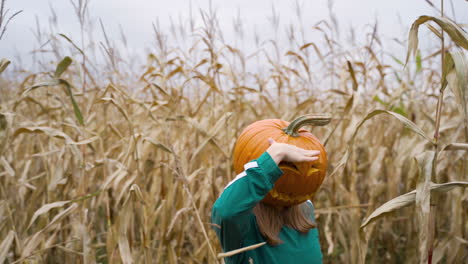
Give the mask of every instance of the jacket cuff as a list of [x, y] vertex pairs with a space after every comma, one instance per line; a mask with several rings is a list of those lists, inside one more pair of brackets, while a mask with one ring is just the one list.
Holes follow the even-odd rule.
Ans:
[[269, 153], [265, 151], [257, 160], [257, 162], [259, 166], [264, 172], [264, 173], [270, 177], [268, 177], [272, 185], [273, 184], [285, 173], [278, 167], [278, 166], [269, 154]]

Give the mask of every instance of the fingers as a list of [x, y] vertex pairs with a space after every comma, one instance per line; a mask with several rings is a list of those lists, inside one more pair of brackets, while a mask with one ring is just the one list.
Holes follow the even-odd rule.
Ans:
[[268, 143], [271, 145], [275, 143], [277, 142], [273, 139], [271, 138], [268, 138]]
[[315, 161], [319, 159], [319, 157], [315, 155], [313, 156], [303, 155], [305, 156], [298, 157], [298, 161], [301, 162], [308, 162]]
[[320, 151], [316, 150], [307, 150], [295, 147], [294, 148], [290, 148], [290, 151], [286, 152], [289, 154], [284, 158], [288, 161], [293, 162], [310, 162], [318, 160], [319, 158]]
[[[268, 138], [268, 142], [271, 147], [275, 147], [275, 149], [281, 153], [281, 160], [293, 162], [308, 162], [315, 161], [319, 159], [320, 151], [318, 150], [309, 150], [301, 148], [297, 146], [285, 143], [278, 143], [272, 138]], [[271, 145], [276, 144], [273, 146]]]
[[306, 156], [318, 156], [320, 153], [320, 151], [316, 150], [305, 150], [304, 153]]
[[311, 150], [305, 149], [292, 145], [296, 150], [297, 151], [300, 153], [301, 153], [308, 156], [316, 156], [320, 154], [320, 151], [318, 150]]
[[307, 159], [304, 161], [315, 161], [319, 159], [319, 157], [315, 156], [313, 157], [308, 157], [304, 158]]
[[298, 152], [307, 156], [316, 156], [320, 154], [320, 151], [318, 150], [310, 150], [304, 149], [297, 147], [296, 148], [296, 149]]

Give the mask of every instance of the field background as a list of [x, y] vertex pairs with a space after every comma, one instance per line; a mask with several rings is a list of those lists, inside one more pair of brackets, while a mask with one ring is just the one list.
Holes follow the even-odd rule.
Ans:
[[[466, 64], [467, 40], [460, 25], [450, 24], [447, 19], [440, 22], [449, 29], [458, 28], [463, 33], [454, 39], [447, 34], [442, 37], [438, 23], [426, 23], [436, 41], [426, 49], [414, 49], [405, 68], [405, 57], [398, 57], [385, 50], [376, 23], [369, 25], [367, 32], [356, 32], [346, 45], [337, 40], [338, 31], [334, 16], [313, 25], [299, 25], [286, 32], [287, 44], [273, 39], [257, 43], [253, 53], [247, 53], [238, 43], [224, 43], [215, 10], [199, 10], [203, 23], [200, 27], [182, 26], [164, 29], [154, 24], [154, 44], [143, 60], [125, 57], [115, 42], [125, 43], [125, 36], [108, 35], [102, 22], [95, 25], [105, 37], [103, 42], [79, 41], [80, 36], [61, 35], [54, 31], [54, 20], [50, 19], [47, 48], [54, 59], [36, 62], [44, 71], [31, 72], [2, 59], [0, 69], [7, 69], [0, 78], [0, 263], [219, 263], [220, 245], [209, 223], [211, 206], [226, 184], [234, 177], [231, 160], [236, 138], [244, 127], [256, 120], [270, 118], [289, 120], [306, 113], [328, 113], [334, 118], [328, 126], [308, 128], [325, 144], [329, 159], [329, 173], [314, 201], [325, 263], [427, 263], [428, 251], [433, 247], [432, 263], [468, 263], [468, 192], [462, 188], [468, 185], [466, 145], [468, 134]], [[418, 193], [403, 204], [390, 203], [390, 212], [362, 229], [361, 225], [381, 204], [416, 189]], [[69, 12], [79, 18], [83, 37], [88, 30], [86, 1], [73, 1], [75, 8]], [[305, 30], [318, 31], [320, 38], [312, 40], [300, 37]], [[446, 65], [448, 78], [442, 74], [442, 61], [452, 57], [453, 69]], [[441, 87], [446, 79], [450, 83], [442, 94]], [[405, 48], [408, 44], [407, 38], [398, 40]], [[453, 183], [439, 188], [434, 183]], [[96, 53], [103, 54], [102, 59], [96, 59]], [[239, 40], [245, 38], [239, 29]], [[270, 22], [275, 26], [275, 14]], [[430, 238], [435, 229], [435, 239]]]

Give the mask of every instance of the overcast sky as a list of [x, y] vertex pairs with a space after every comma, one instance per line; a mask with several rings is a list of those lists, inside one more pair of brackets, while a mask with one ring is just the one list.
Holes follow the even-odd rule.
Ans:
[[[95, 18], [101, 18], [106, 27], [111, 38], [117, 38], [120, 24], [128, 38], [130, 46], [137, 50], [141, 50], [150, 45], [153, 38], [152, 23], [158, 19], [163, 29], [168, 29], [170, 16], [177, 21], [179, 16], [187, 20], [190, 0], [90, 0], [90, 15]], [[56, 10], [59, 26], [58, 33], [63, 33], [79, 40], [79, 32], [78, 21], [69, 0], [7, 0], [7, 5], [12, 11], [23, 10], [23, 12], [12, 21], [5, 36], [0, 42], [0, 57], [5, 57], [14, 60], [14, 56], [19, 56], [28, 61], [29, 52], [39, 45], [33, 35], [37, 17], [42, 28], [47, 28], [51, 14], [51, 6]], [[424, 14], [435, 15], [435, 11], [423, 0], [335, 0], [333, 6], [334, 13], [339, 21], [341, 30], [346, 32], [351, 26], [359, 30], [363, 30], [377, 18], [379, 22], [379, 33], [388, 39], [405, 36], [410, 25], [417, 17]], [[220, 25], [224, 33], [229, 37], [233, 31], [232, 21], [239, 11], [245, 28], [247, 37], [251, 28], [256, 28], [260, 35], [265, 38], [272, 33], [268, 18], [272, 13], [272, 2], [280, 16], [280, 28], [284, 28], [291, 23], [295, 24], [297, 19], [294, 8], [294, 0], [212, 0], [212, 4], [218, 15]], [[327, 0], [299, 0], [303, 14], [303, 26], [310, 27], [319, 21], [328, 17]], [[468, 2], [464, 0], [452, 0], [453, 8], [449, 0], [445, 0], [445, 11], [450, 17], [454, 17], [460, 23], [468, 23]], [[197, 17], [200, 9], [207, 9], [209, 0], [191, 0], [193, 12]]]

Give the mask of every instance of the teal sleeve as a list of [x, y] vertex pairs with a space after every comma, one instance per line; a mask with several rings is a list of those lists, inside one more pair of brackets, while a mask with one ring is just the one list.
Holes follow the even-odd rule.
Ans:
[[[236, 179], [227, 186], [221, 195], [216, 201], [213, 206], [211, 220], [218, 237], [225, 252], [248, 246], [243, 243], [245, 236], [254, 225], [252, 210], [257, 203], [261, 201], [274, 186], [274, 184], [283, 173], [267, 152], [265, 152], [258, 159], [248, 163], [245, 171], [236, 177]], [[244, 257], [242, 253], [226, 259], [226, 263], [239, 263]]]

